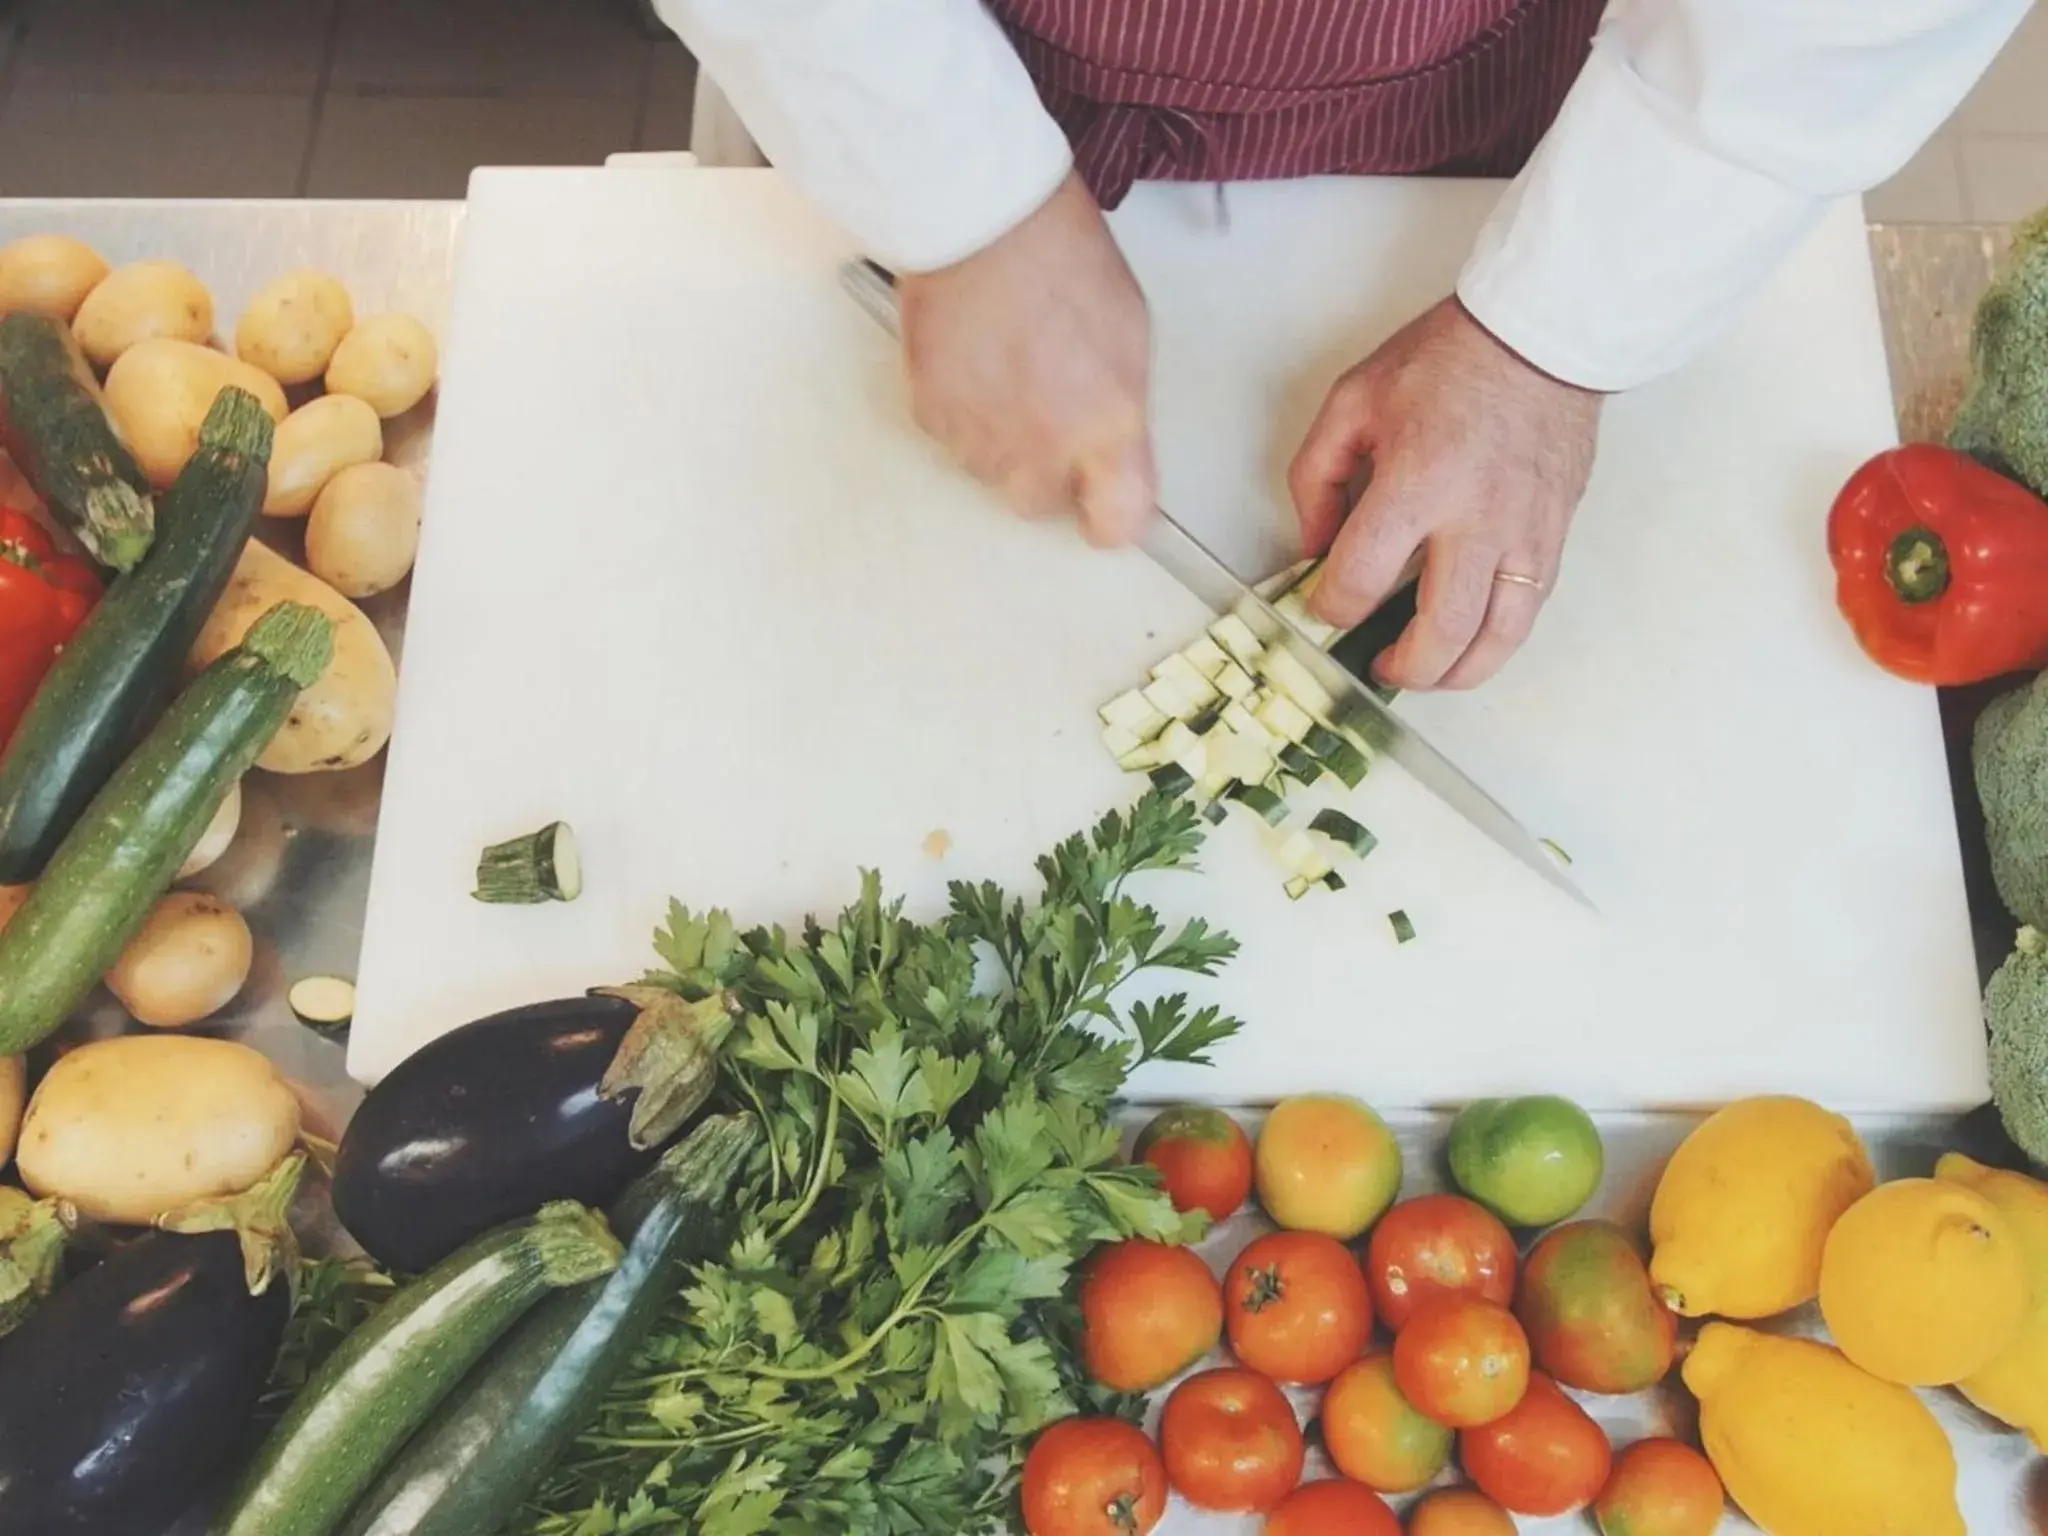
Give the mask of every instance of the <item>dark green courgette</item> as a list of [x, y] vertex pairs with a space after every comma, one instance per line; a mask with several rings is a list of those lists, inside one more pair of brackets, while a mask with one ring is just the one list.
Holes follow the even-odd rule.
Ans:
[[0, 441], [51, 509], [99, 562], [123, 571], [135, 566], [151, 544], [154, 512], [145, 475], [113, 429], [89, 369], [67, 326], [48, 316], [17, 311], [0, 318]]
[[232, 386], [218, 395], [201, 428], [199, 448], [156, 510], [156, 538], [140, 563], [117, 579], [58, 657], [0, 757], [0, 884], [28, 882], [39, 876], [66, 831], [162, 709], [177, 687], [189, 649], [226, 587], [264, 497], [274, 426], [259, 400]]
[[590, 1423], [603, 1396], [676, 1294], [683, 1267], [721, 1247], [734, 1221], [732, 1187], [759, 1140], [758, 1126], [749, 1116], [707, 1118], [621, 1197], [614, 1210], [614, 1226], [631, 1239], [618, 1268], [610, 1277], [549, 1299], [511, 1333], [409, 1443], [351, 1515], [343, 1536], [479, 1536], [500, 1530], [544, 1478], [572, 1439]]
[[229, 786], [246, 772], [286, 719], [301, 690], [320, 678], [331, 655], [332, 622], [305, 605], [283, 603], [260, 617], [237, 648], [225, 654], [189, 685], [73, 824], [23, 906], [0, 934], [0, 1055], [23, 1052], [57, 1028], [116, 959], [202, 835]]
[[217, 1536], [328, 1536], [394, 1451], [407, 1440], [482, 1354], [550, 1289], [574, 1286], [609, 1273], [620, 1259], [621, 1247], [597, 1215], [572, 1201], [546, 1205], [533, 1217], [480, 1235], [392, 1296], [321, 1363], [264, 1442], [213, 1527]]

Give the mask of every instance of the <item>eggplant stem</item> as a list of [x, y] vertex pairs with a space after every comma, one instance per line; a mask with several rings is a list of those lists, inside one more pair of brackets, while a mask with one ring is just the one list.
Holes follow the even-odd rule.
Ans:
[[252, 1187], [238, 1194], [204, 1200], [159, 1216], [153, 1225], [167, 1232], [191, 1234], [225, 1230], [234, 1232], [240, 1244], [250, 1295], [262, 1296], [279, 1273], [295, 1276], [299, 1249], [288, 1215], [307, 1160], [303, 1152], [293, 1151]]
[[663, 988], [636, 985], [597, 989], [597, 995], [621, 998], [640, 1010], [598, 1086], [601, 1097], [616, 1099], [629, 1089], [638, 1091], [629, 1119], [628, 1138], [634, 1149], [645, 1151], [660, 1145], [675, 1135], [703, 1105], [716, 1082], [719, 1050], [731, 1028], [737, 1000], [722, 992], [692, 1003]]

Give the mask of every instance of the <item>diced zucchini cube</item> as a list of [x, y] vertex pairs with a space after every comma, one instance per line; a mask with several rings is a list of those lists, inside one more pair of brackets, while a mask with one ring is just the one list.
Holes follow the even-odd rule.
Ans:
[[1225, 697], [1234, 701], [1241, 701], [1256, 693], [1257, 683], [1249, 672], [1235, 662], [1226, 660], [1224, 667], [1212, 679], [1213, 684]]
[[1141, 690], [1133, 689], [1110, 700], [1099, 708], [1098, 715], [1104, 725], [1122, 727], [1147, 735], [1164, 724], [1165, 715], [1154, 706]]
[[1268, 729], [1292, 743], [1299, 744], [1316, 723], [1313, 717], [1290, 698], [1276, 692], [1255, 713], [1255, 718]]
[[1214, 640], [1205, 634], [1183, 649], [1180, 654], [1203, 679], [1213, 681], [1226, 666], [1232, 665], [1230, 658]]
[[1254, 632], [1241, 618], [1234, 614], [1226, 614], [1213, 621], [1209, 627], [1209, 634], [1230, 657], [1247, 669], [1256, 670], [1256, 663], [1264, 648]]

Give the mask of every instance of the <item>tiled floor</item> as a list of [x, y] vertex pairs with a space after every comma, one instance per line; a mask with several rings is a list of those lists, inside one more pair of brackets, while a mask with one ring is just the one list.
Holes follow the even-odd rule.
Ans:
[[[476, 163], [594, 163], [617, 150], [686, 148], [695, 66], [673, 38], [650, 36], [635, 0], [0, 0], [0, 195], [317, 196], [458, 197]], [[2048, 203], [2048, 0], [2039, 0], [2012, 45], [1950, 123], [1897, 178], [1870, 195], [1872, 216], [1889, 220], [2007, 221]]]
[[634, 0], [0, 0], [0, 196], [181, 196], [460, 197], [476, 164], [596, 163], [617, 150], [686, 148], [696, 69], [674, 38], [650, 33]]

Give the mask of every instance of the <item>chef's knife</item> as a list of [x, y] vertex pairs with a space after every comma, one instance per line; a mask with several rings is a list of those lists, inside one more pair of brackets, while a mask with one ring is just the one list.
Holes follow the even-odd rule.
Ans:
[[[1566, 874], [1555, 857], [1509, 811], [1337, 661], [1312, 642], [1164, 511], [1156, 508], [1137, 546], [1216, 614], [1236, 614], [1264, 644], [1282, 648], [1331, 699], [1330, 724], [1351, 731], [1395, 762], [1496, 844], [1544, 880], [1591, 910], [1594, 905]], [[893, 276], [874, 263], [860, 259], [842, 266], [842, 281], [850, 294], [891, 335], [900, 335], [900, 309]]]

